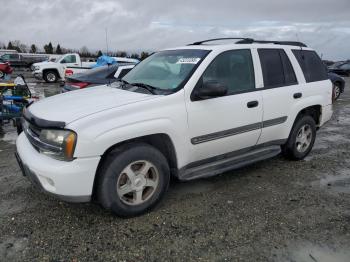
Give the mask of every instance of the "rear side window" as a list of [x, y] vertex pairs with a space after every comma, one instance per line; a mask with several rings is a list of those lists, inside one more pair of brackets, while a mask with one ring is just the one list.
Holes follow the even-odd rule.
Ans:
[[326, 68], [322, 61], [315, 51], [303, 50], [292, 50], [303, 72], [305, 79], [307, 83], [311, 82], [320, 81], [328, 79]]
[[258, 49], [262, 69], [264, 84], [264, 88], [272, 88], [286, 86], [290, 85], [297, 84], [297, 81], [294, 70], [292, 66], [288, 57], [283, 49]]

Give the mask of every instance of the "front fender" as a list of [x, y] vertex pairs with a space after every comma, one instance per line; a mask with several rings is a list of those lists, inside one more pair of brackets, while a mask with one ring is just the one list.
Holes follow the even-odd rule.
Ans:
[[162, 118], [160, 119], [150, 119], [145, 121], [141, 121], [107, 129], [90, 139], [85, 139], [78, 137], [78, 143], [76, 147], [75, 157], [79, 158], [83, 157], [100, 156], [104, 154], [107, 150], [115, 145], [132, 139], [139, 138], [150, 135], [163, 134], [168, 136], [174, 146], [175, 153], [180, 166], [182, 157], [179, 157], [187, 154], [185, 141], [187, 140], [174, 131], [174, 123], [169, 119]]

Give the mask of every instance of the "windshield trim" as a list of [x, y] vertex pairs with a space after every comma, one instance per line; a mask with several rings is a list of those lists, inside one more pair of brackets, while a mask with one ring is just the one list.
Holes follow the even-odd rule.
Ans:
[[[184, 88], [184, 87], [191, 78], [197, 69], [212, 51], [212, 50], [203, 49], [199, 49], [206, 52], [203, 56], [201, 60], [195, 65], [184, 80], [179, 84], [177, 88], [171, 89], [164, 89], [158, 88], [154, 90], [161, 95], [168, 95], [173, 94]], [[186, 50], [199, 50], [197, 49], [187, 48], [185, 49], [168, 49], [157, 52], [152, 53], [148, 58], [156, 54], [163, 52], [169, 51]], [[139, 63], [133, 68], [135, 68], [141, 63]], [[124, 80], [124, 78], [127, 74], [121, 79]]]

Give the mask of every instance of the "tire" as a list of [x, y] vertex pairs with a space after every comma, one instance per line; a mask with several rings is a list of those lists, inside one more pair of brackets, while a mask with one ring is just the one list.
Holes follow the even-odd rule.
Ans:
[[[160, 151], [150, 145], [141, 143], [136, 143], [120, 147], [116, 152], [110, 153], [103, 163], [98, 174], [97, 193], [97, 199], [103, 207], [110, 210], [119, 217], [132, 217], [140, 215], [150, 210], [161, 200], [169, 185], [170, 176], [170, 172], [167, 160]], [[149, 170], [146, 172], [141, 170]]]
[[3, 78], [5, 74], [0, 70], [0, 79], [2, 79]]
[[23, 131], [22, 125], [20, 119], [17, 118], [15, 121], [16, 128], [17, 132], [18, 135], [22, 133]]
[[47, 70], [49, 71], [45, 71], [45, 73], [43, 75], [44, 80], [48, 83], [54, 83], [58, 81], [58, 76], [57, 72], [56, 72], [52, 70]]
[[341, 91], [341, 89], [339, 83], [335, 83], [333, 88], [334, 96], [334, 100], [336, 100], [340, 97]]
[[301, 160], [305, 158], [309, 153], [311, 151], [315, 141], [316, 135], [316, 124], [314, 119], [309, 115], [303, 115], [297, 119], [293, 126], [292, 130], [287, 141], [285, 145], [282, 146], [283, 155], [292, 160]]

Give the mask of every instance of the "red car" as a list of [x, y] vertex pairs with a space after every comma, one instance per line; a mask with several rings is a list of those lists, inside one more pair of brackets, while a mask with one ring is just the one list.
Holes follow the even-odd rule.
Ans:
[[13, 72], [13, 68], [11, 67], [9, 63], [0, 61], [0, 79], [4, 77], [6, 73], [7, 74], [11, 74]]

